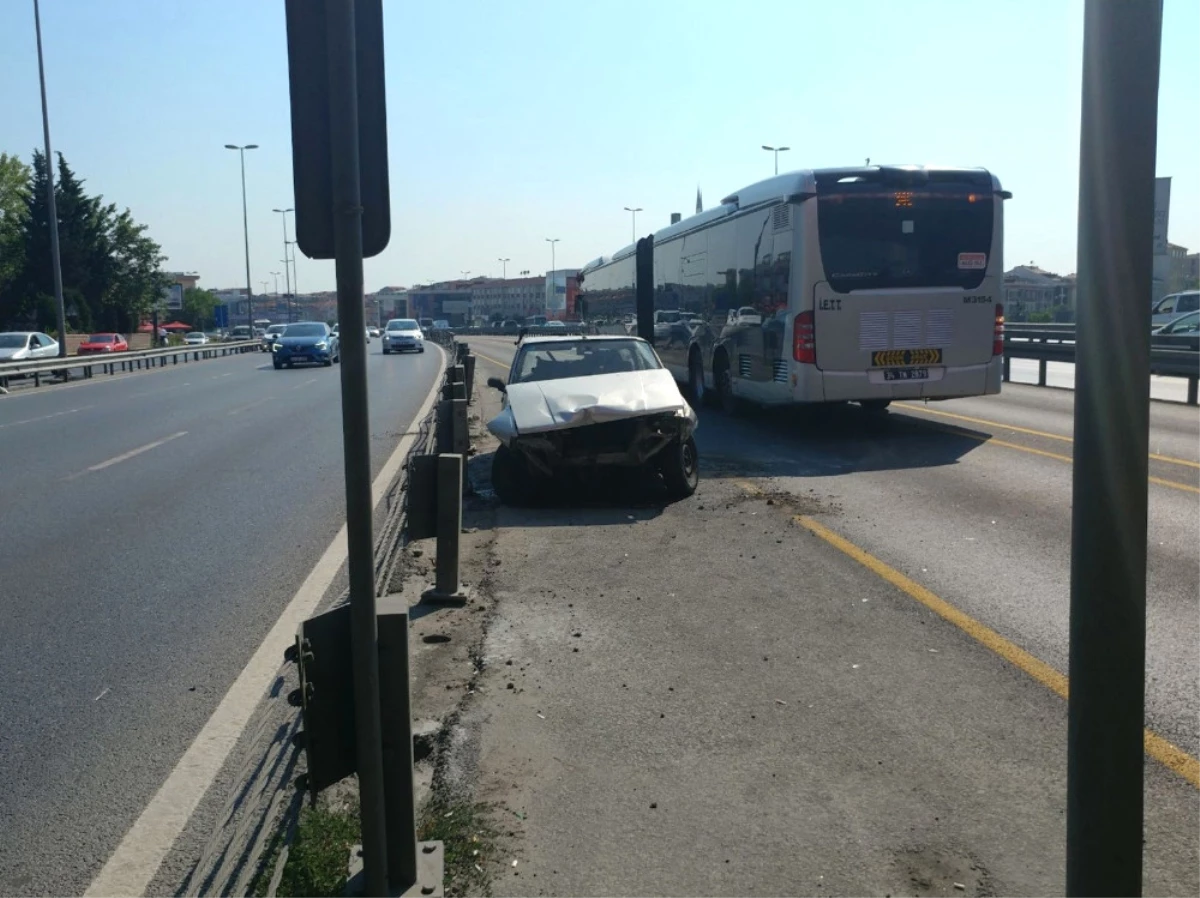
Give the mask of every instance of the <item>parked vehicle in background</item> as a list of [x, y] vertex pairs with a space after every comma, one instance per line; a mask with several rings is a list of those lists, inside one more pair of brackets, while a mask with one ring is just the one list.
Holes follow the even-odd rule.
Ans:
[[381, 330], [379, 327], [371, 326], [368, 329], [368, 336], [377, 338], [381, 336]]
[[407, 351], [424, 352], [424, 335], [417, 321], [413, 319], [393, 319], [388, 322], [382, 338], [382, 348], [383, 354]]
[[693, 435], [698, 419], [650, 344], [640, 338], [623, 336], [537, 336], [524, 339], [513, 360], [507, 382], [492, 377], [487, 384], [503, 392], [502, 412], [486, 426], [502, 442], [493, 459], [492, 484], [502, 501], [515, 505], [535, 498], [548, 481], [576, 472], [588, 477], [597, 467], [612, 466], [646, 469], [660, 476], [671, 498], [691, 496], [698, 484], [698, 458]]
[[0, 334], [0, 362], [22, 361], [57, 357], [59, 351], [59, 343], [51, 337], [41, 332], [9, 332]]
[[263, 351], [269, 352], [273, 343], [286, 329], [287, 324], [273, 324], [267, 328], [263, 336], [260, 348]]
[[429, 318], [420, 318], [419, 321], [420, 328], [424, 331], [424, 330], [428, 330], [433, 328], [434, 324], [433, 320]]
[[184, 344], [190, 346], [202, 346], [208, 344], [209, 340], [208, 336], [201, 332], [190, 332], [185, 335], [184, 340]]
[[1151, 325], [1152, 329], [1164, 326], [1183, 314], [1200, 310], [1200, 290], [1192, 290], [1167, 295], [1163, 297], [1152, 307], [1151, 318]]
[[552, 321], [547, 321], [543, 327], [547, 330], [554, 331], [556, 330], [561, 331], [566, 331], [566, 325], [564, 322], [556, 320], [550, 320]]
[[230, 329], [226, 339], [230, 342], [236, 342], [248, 340], [252, 338], [251, 330], [249, 326], [243, 325], [239, 325]]
[[731, 326], [736, 325], [762, 325], [762, 317], [753, 307], [743, 306], [735, 310], [730, 308], [726, 324]]
[[440, 319], [438, 320], [433, 320], [432, 329], [447, 330], [451, 327], [449, 320]]
[[97, 333], [91, 335], [79, 345], [76, 351], [78, 355], [96, 354], [129, 351], [128, 341], [121, 334], [111, 333]]
[[340, 362], [340, 345], [338, 336], [329, 326], [322, 322], [296, 322], [288, 325], [282, 335], [278, 337], [272, 345], [273, 366], [277, 370], [284, 367], [290, 368], [298, 364], [321, 364], [328, 367], [336, 362]]

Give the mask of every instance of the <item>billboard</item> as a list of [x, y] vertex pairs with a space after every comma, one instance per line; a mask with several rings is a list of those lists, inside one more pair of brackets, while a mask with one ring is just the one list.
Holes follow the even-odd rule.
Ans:
[[163, 294], [163, 300], [166, 309], [175, 311], [182, 310], [183, 306], [183, 284], [175, 283], [164, 289]]
[[566, 301], [568, 272], [564, 270], [547, 273], [545, 289], [545, 301], [544, 308], [547, 313], [562, 312], [566, 310]]

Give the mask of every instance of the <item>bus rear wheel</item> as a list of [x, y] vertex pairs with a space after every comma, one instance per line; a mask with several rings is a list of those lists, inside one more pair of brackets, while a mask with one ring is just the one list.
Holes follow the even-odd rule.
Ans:
[[699, 352], [694, 352], [689, 362], [689, 390], [695, 406], [699, 407], [709, 402], [711, 398], [705, 388], [703, 365]]
[[714, 378], [719, 405], [726, 414], [735, 414], [739, 409], [739, 401], [733, 390], [732, 372], [727, 357], [723, 354], [718, 356], [714, 364]]

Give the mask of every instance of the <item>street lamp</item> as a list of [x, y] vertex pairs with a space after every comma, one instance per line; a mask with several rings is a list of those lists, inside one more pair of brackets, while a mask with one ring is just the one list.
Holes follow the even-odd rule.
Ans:
[[644, 210], [640, 207], [624, 207], [625, 211], [630, 212], [632, 217], [631, 230], [632, 242], [636, 242], [636, 213]]
[[58, 333], [58, 357], [66, 358], [67, 350], [64, 295], [63, 291], [58, 226], [51, 145], [40, 24], [40, 13], [38, 0], [34, 0], [36, 44], [37, 48], [42, 111], [47, 181], [47, 204], [50, 235], [51, 260], [56, 307], [56, 313]]
[[502, 265], [502, 279], [506, 279], [506, 263], [512, 259], [509, 258], [498, 258], [498, 261], [501, 261]]
[[552, 263], [550, 272], [548, 276], [550, 280], [552, 295], [551, 297], [556, 304], [557, 300], [556, 285], [554, 278], [554, 271], [556, 267], [555, 254], [556, 244], [561, 238], [545, 238], [546, 241], [550, 243], [552, 254]]
[[778, 153], [788, 151], [790, 148], [786, 146], [775, 147], [766, 145], [762, 145], [763, 150], [774, 152], [774, 166], [775, 174], [778, 175]]
[[[287, 249], [288, 240], [287, 231], [287, 214], [294, 211], [294, 208], [280, 209], [275, 207], [274, 212], [280, 214], [283, 227], [283, 237], [285, 253], [285, 258], [288, 254]], [[291, 320], [291, 283], [290, 272], [285, 264], [285, 290], [288, 295], [288, 309], [289, 323]]]
[[244, 154], [246, 150], [258, 149], [258, 144], [240, 145], [226, 144], [225, 148], [238, 151], [241, 165], [241, 173], [243, 208], [245, 255], [247, 295], [247, 310], [250, 339], [253, 339], [253, 300], [250, 269], [250, 263], [248, 237], [248, 217], [246, 196]]
[[278, 297], [278, 277], [280, 274], [280, 272], [273, 271], [268, 273], [274, 277], [274, 294]]
[[285, 241], [285, 262], [289, 254], [287, 247], [291, 245], [290, 257], [290, 261], [292, 268], [292, 273], [291, 284], [293, 296], [293, 306], [297, 314], [299, 313], [299, 299], [298, 270], [295, 245], [299, 242], [294, 240], [292, 241]]

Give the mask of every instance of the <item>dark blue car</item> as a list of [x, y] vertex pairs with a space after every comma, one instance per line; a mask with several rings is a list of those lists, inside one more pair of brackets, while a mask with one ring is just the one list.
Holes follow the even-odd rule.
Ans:
[[327, 367], [340, 360], [340, 348], [338, 336], [323, 322], [298, 322], [287, 325], [286, 330], [273, 341], [272, 348], [273, 363], [276, 370], [286, 366], [290, 368], [297, 364], [321, 364]]

